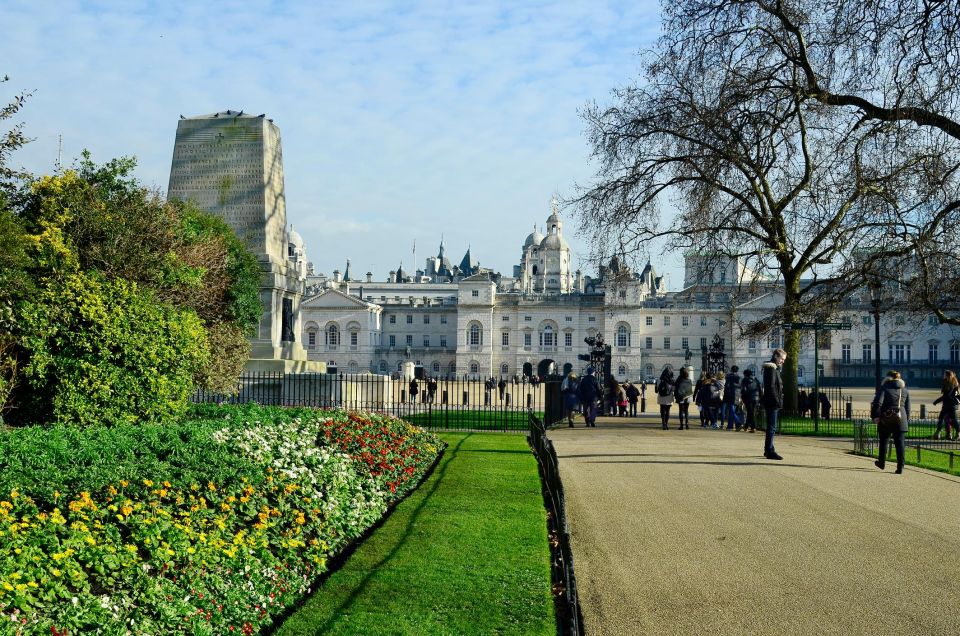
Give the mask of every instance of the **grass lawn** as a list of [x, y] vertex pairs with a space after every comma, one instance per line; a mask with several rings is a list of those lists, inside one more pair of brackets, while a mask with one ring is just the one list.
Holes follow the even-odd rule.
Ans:
[[[940, 452], [925, 448], [921, 448], [921, 455], [918, 462], [915, 448], [907, 447], [905, 454], [905, 464], [960, 476], [960, 451], [953, 451], [954, 457], [954, 462], [952, 470], [949, 466], [949, 452]], [[896, 461], [895, 454], [891, 451], [888, 455], [887, 463], [894, 465]], [[876, 449], [873, 453], [867, 453], [867, 456], [876, 457], [878, 456]], [[892, 441], [890, 445], [892, 449]]]
[[[529, 425], [527, 411], [509, 410], [453, 410], [436, 409], [431, 412], [425, 412], [401, 414], [402, 419], [420, 427], [433, 430], [440, 429], [509, 430], [526, 431]], [[533, 412], [537, 416], [542, 418], [543, 412]]]
[[[782, 417], [778, 429], [778, 433], [794, 435], [803, 435], [829, 437], [854, 437], [854, 422], [850, 420], [820, 420], [818, 430], [814, 432], [814, 422], [812, 418]], [[924, 420], [922, 421], [911, 421], [909, 430], [907, 434], [907, 439], [918, 439], [932, 437], [936, 426], [936, 421]], [[874, 423], [870, 422], [867, 426], [867, 433], [873, 436], [877, 433]]]
[[477, 433], [446, 433], [439, 435], [450, 445], [431, 477], [395, 509], [389, 519], [366, 540], [339, 570], [320, 585], [311, 598], [275, 632], [281, 636], [328, 634], [556, 634], [544, 505], [537, 467], [524, 436]]

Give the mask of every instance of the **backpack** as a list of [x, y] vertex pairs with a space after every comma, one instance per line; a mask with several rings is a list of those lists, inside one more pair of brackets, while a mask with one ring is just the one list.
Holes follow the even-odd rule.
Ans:
[[667, 396], [672, 396], [673, 390], [669, 382], [665, 379], [661, 379], [657, 389], [658, 395], [666, 397]]

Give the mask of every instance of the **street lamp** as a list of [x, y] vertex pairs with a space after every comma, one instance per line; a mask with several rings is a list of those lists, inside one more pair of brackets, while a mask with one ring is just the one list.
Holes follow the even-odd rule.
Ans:
[[880, 342], [880, 309], [882, 297], [882, 286], [879, 280], [874, 280], [870, 283], [871, 299], [871, 304], [873, 309], [873, 313], [875, 332], [875, 375], [876, 389], [879, 390], [881, 386], [881, 381]]

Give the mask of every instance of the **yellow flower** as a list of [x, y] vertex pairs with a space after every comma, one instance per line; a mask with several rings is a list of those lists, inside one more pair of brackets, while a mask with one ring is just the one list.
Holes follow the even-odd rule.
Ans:
[[207, 488], [211, 491], [216, 491], [217, 489], [215, 485], [211, 480], [209, 483], [208, 481]]
[[136, 546], [131, 544], [126, 544], [124, 547], [128, 552], [132, 554], [136, 554], [138, 550]]
[[171, 488], [171, 484], [170, 482], [165, 480], [163, 483], [163, 486], [168, 489]]
[[14, 591], [15, 587], [8, 582], [6, 581], [5, 580], [2, 586], [4, 590], [10, 591]]
[[191, 555], [195, 554], [196, 551], [194, 547], [193, 548], [192, 546], [187, 548], [187, 553]]
[[52, 568], [50, 571], [54, 576], [59, 577], [62, 575], [62, 571], [57, 568]]
[[152, 487], [154, 482], [153, 481], [148, 479], [144, 479], [142, 483], [146, 486], [148, 487]]

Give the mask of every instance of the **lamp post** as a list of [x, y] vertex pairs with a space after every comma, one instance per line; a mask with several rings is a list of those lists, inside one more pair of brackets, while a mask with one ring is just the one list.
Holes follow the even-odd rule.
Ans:
[[871, 303], [873, 311], [875, 338], [875, 375], [876, 389], [879, 390], [881, 386], [880, 336], [880, 309], [882, 297], [882, 286], [879, 281], [875, 281], [870, 284], [871, 296]]

